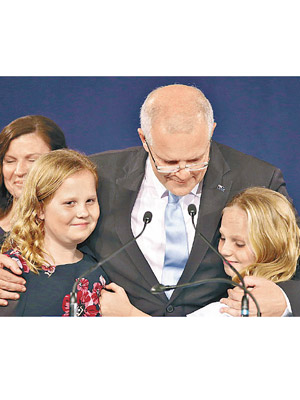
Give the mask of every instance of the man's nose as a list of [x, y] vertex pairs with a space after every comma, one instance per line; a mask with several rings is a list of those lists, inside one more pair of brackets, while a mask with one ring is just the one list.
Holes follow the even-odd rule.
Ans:
[[179, 170], [176, 174], [179, 178], [183, 180], [189, 178], [191, 173], [186, 167], [185, 169], [185, 164], [179, 165], [180, 169]]

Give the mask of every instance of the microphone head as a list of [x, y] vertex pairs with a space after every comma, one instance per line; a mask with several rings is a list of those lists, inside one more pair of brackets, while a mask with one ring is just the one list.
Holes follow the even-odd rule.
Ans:
[[189, 204], [188, 207], [188, 212], [190, 216], [195, 216], [197, 212], [196, 206], [193, 204]]
[[158, 285], [154, 285], [153, 288], [152, 286], [150, 290], [152, 294], [157, 294], [163, 292], [164, 292], [165, 288], [165, 286], [161, 284], [156, 284]]
[[152, 213], [150, 211], [146, 211], [143, 217], [143, 222], [147, 224], [149, 224], [151, 222], [152, 218]]

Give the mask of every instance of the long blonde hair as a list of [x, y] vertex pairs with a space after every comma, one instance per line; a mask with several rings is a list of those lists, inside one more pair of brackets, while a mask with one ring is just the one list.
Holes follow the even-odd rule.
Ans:
[[[247, 213], [249, 240], [256, 258], [255, 262], [244, 269], [240, 272], [242, 276], [251, 275], [265, 278], [274, 282], [279, 282], [289, 280], [294, 274], [296, 270], [297, 262], [300, 252], [300, 231], [297, 225], [294, 209], [290, 202], [281, 194], [272, 190], [260, 187], [253, 187], [243, 191], [234, 197], [227, 205], [225, 209], [232, 206], [237, 206]], [[236, 275], [232, 280], [238, 281]]]
[[14, 216], [11, 232], [4, 242], [1, 251], [2, 253], [11, 249], [15, 249], [19, 250], [22, 256], [26, 261], [31, 271], [37, 273], [42, 266], [49, 264], [45, 259], [46, 252], [43, 247], [44, 245], [44, 221], [39, 218], [40, 213], [44, 205], [51, 200], [57, 190], [68, 177], [78, 172], [88, 170], [95, 176], [95, 184], [97, 187], [98, 177], [96, 167], [86, 156], [73, 150], [65, 149], [60, 150], [56, 150], [41, 156], [34, 164], [28, 175], [20, 198], [17, 204]]

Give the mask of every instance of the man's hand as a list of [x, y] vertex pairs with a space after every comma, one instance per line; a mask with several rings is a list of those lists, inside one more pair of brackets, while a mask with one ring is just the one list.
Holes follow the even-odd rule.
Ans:
[[[22, 270], [20, 269], [15, 261], [3, 254], [0, 254], [0, 306], [6, 306], [9, 299], [17, 300], [20, 296], [17, 292], [22, 292], [26, 291], [25, 283], [26, 285], [26, 280], [21, 277], [16, 276], [15, 274], [20, 275], [22, 274]], [[7, 271], [3, 269], [5, 267], [9, 269], [13, 272]]]
[[131, 304], [125, 291], [123, 288], [114, 283], [109, 283], [111, 284], [106, 285], [105, 289], [102, 289], [99, 299], [99, 302], [101, 313], [104, 317], [107, 316], [125, 317], [134, 316], [148, 316], [148, 315], [139, 310]]
[[[287, 306], [285, 297], [280, 287], [273, 282], [266, 279], [252, 276], [248, 276], [244, 278], [247, 289], [251, 288], [251, 292], [257, 301], [261, 312], [261, 316], [265, 317], [270, 316], [268, 317], [282, 316]], [[233, 316], [241, 316], [241, 300], [244, 294], [243, 290], [236, 286], [234, 289], [228, 289], [228, 298], [224, 298], [220, 300], [221, 303], [226, 304], [229, 308], [225, 307], [220, 310]], [[249, 316], [257, 316], [257, 310], [255, 304], [249, 295]]]

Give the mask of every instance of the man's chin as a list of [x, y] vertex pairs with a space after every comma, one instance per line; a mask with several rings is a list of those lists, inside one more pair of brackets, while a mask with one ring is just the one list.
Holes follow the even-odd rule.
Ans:
[[177, 184], [172, 183], [172, 184], [167, 185], [167, 189], [172, 193], [177, 196], [184, 196], [191, 192], [191, 190], [194, 188], [189, 186], [183, 185], [181, 187], [181, 185], [177, 183]]

